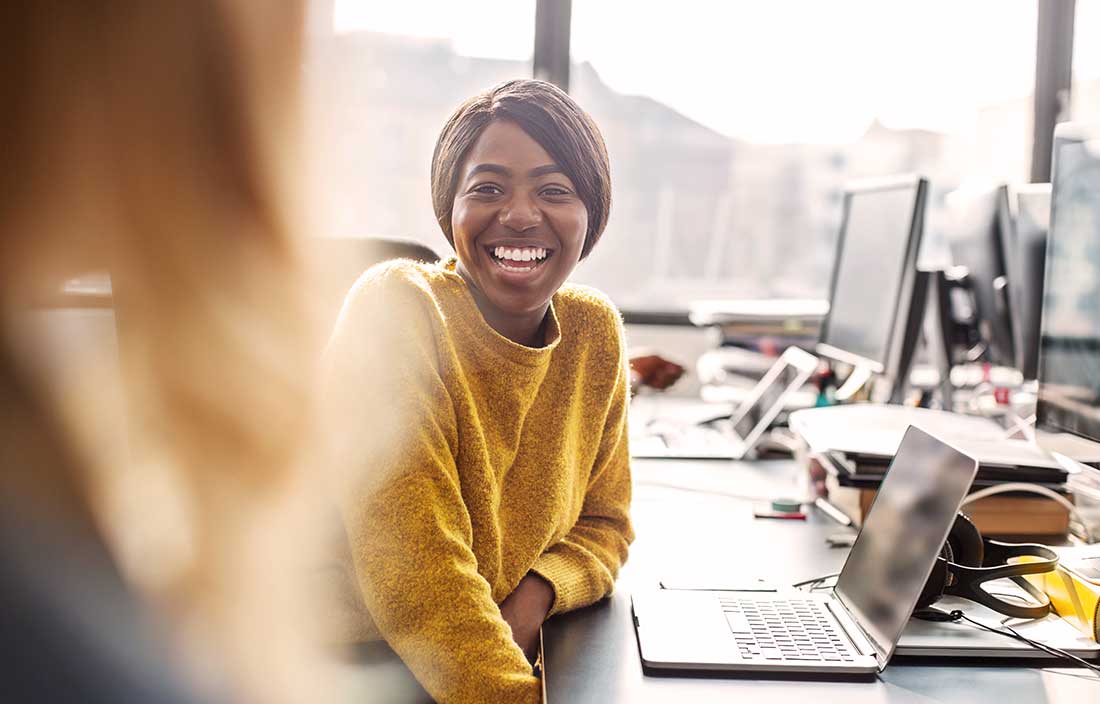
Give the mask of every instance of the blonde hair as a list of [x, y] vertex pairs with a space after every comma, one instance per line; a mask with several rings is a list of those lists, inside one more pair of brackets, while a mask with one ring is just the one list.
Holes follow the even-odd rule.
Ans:
[[[11, 0], [0, 8], [0, 154], [0, 302], [6, 315], [32, 292], [87, 269], [106, 268], [111, 276], [118, 322], [132, 463], [122, 471], [86, 430], [102, 408], [34, 386], [32, 402], [50, 410], [73, 445], [76, 471], [26, 481], [83, 496], [127, 574], [169, 612], [193, 650], [225, 666], [246, 698], [266, 701], [306, 699], [303, 679], [292, 683], [295, 627], [287, 613], [293, 539], [304, 513], [301, 461], [308, 452], [313, 422], [313, 372], [319, 337], [304, 293], [307, 284], [298, 235], [306, 226], [300, 202], [300, 90], [303, 14], [301, 1], [195, 0], [168, 3], [120, 0], [63, 3]], [[0, 354], [1, 369], [9, 378], [22, 373]]]

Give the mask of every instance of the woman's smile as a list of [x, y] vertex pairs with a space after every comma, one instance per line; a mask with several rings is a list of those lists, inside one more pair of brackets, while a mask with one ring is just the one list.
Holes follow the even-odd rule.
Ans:
[[553, 251], [542, 247], [517, 247], [497, 246], [486, 249], [492, 257], [507, 270], [528, 270], [532, 269], [545, 261]]

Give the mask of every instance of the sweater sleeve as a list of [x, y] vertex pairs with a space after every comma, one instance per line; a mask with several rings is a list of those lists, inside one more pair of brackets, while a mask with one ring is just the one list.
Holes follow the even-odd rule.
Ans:
[[628, 365], [625, 350], [625, 337], [621, 323], [615, 313], [615, 334], [618, 344], [617, 374], [595, 461], [590, 476], [580, 516], [575, 524], [562, 540], [551, 546], [535, 561], [532, 570], [550, 583], [556, 593], [550, 615], [588, 606], [610, 594], [619, 570], [627, 558], [628, 548], [634, 536], [629, 514], [631, 495], [631, 484], [627, 421], [629, 400]]
[[397, 295], [375, 286], [350, 297], [326, 354], [328, 387], [342, 408], [345, 433], [361, 434], [358, 442], [337, 443], [337, 464], [343, 473], [341, 505], [363, 600], [380, 633], [435, 700], [446, 703], [501, 701], [534, 703], [540, 700], [540, 686], [493, 598], [489, 584], [478, 572], [472, 544], [471, 520], [461, 496], [455, 461], [457, 434], [453, 407], [438, 369], [438, 354], [425, 301], [415, 300], [414, 295]]

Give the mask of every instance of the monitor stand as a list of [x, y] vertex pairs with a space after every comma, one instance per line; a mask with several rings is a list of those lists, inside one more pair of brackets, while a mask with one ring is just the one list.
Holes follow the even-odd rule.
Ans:
[[926, 345], [930, 355], [934, 360], [940, 379], [940, 385], [943, 410], [954, 411], [953, 388], [951, 380], [952, 363], [950, 342], [952, 321], [950, 307], [949, 287], [945, 272], [940, 269], [919, 273], [928, 279], [925, 288], [926, 305], [924, 307], [923, 332]]
[[891, 380], [889, 402], [897, 404], [903, 402], [913, 361], [915, 357], [919, 341], [923, 340], [938, 373], [943, 408], [949, 411], [954, 410], [951, 377], [952, 363], [950, 349], [951, 322], [949, 294], [945, 272], [941, 270], [918, 270], [914, 285], [913, 296], [901, 336], [897, 373]]

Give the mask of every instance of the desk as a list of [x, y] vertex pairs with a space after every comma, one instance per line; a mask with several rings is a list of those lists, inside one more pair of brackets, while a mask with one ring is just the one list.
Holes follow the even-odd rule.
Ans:
[[1085, 669], [1035, 669], [1016, 667], [916, 665], [894, 660], [876, 682], [825, 682], [644, 676], [631, 617], [630, 590], [654, 587], [663, 576], [676, 573], [701, 574], [708, 563], [715, 574], [770, 578], [787, 584], [839, 571], [848, 551], [825, 547], [824, 536], [844, 529], [825, 517], [812, 511], [807, 521], [754, 520], [751, 513], [752, 499], [796, 494], [799, 470], [792, 461], [722, 462], [635, 460], [633, 515], [637, 536], [613, 596], [592, 607], [553, 618], [544, 628], [545, 673], [548, 704], [571, 703], [722, 702], [765, 701], [770, 704], [843, 701], [847, 704], [890, 702], [1084, 702], [1100, 696], [1100, 686]]

